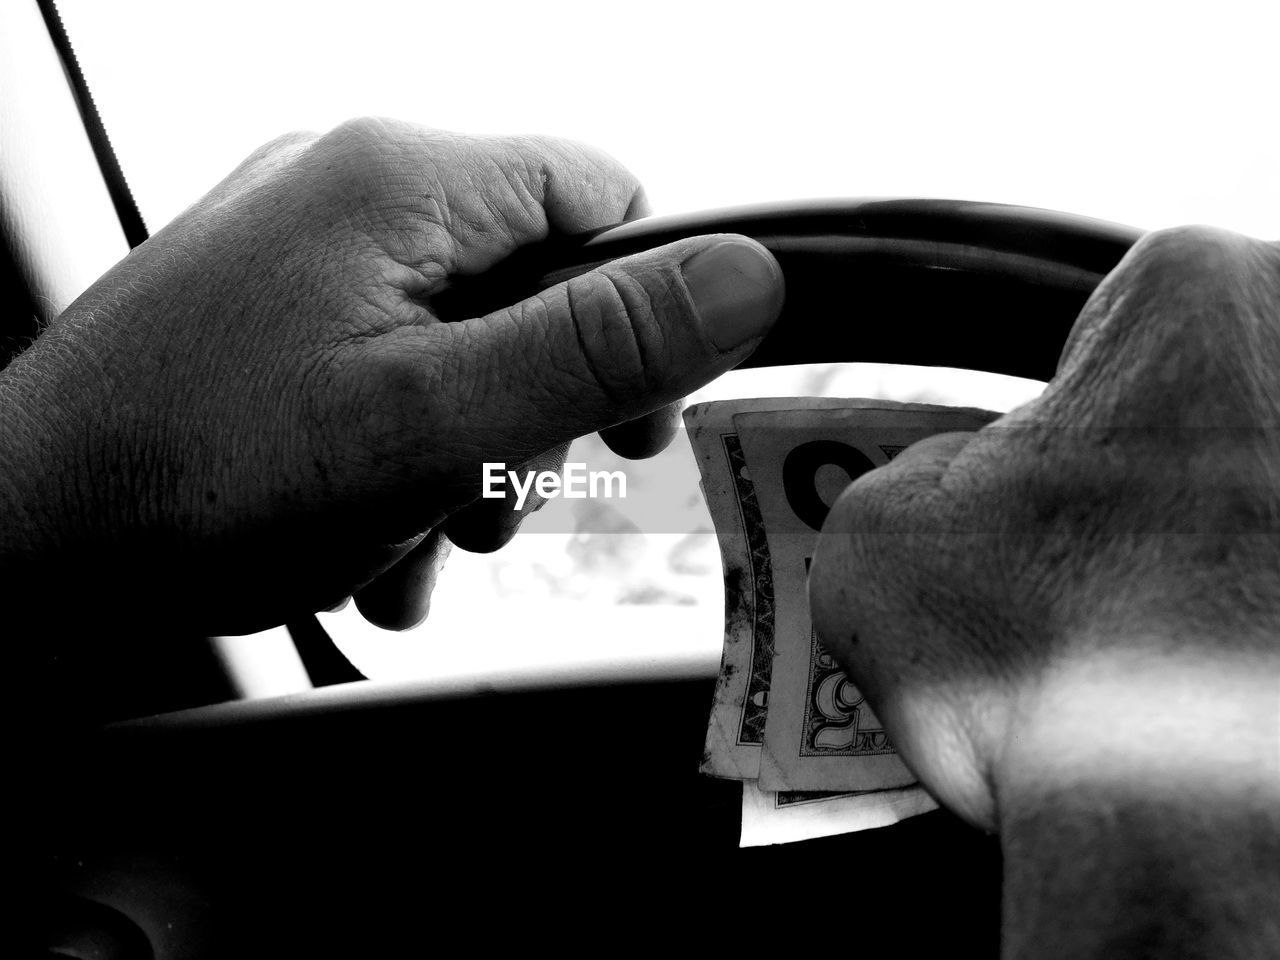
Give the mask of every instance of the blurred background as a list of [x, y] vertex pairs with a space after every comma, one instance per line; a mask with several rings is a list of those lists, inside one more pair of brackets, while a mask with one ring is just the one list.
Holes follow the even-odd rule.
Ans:
[[[1280, 3], [964, 3], [555, 2], [519, 3], [365, 0], [352, 4], [225, 0], [211, 5], [152, 0], [59, 0], [59, 8], [130, 185], [152, 232], [205, 192], [259, 144], [291, 129], [324, 130], [354, 115], [387, 115], [463, 132], [555, 134], [590, 142], [614, 154], [641, 177], [657, 214], [810, 197], [934, 196], [1046, 207], [1148, 228], [1203, 221], [1272, 240], [1280, 236], [1280, 148], [1275, 51], [1280, 34]], [[568, 459], [628, 474], [629, 496], [658, 496], [672, 512], [660, 531], [628, 514], [628, 501], [552, 501], [503, 552], [483, 557], [453, 551], [426, 625], [400, 635], [374, 629], [351, 608], [321, 617], [347, 655], [371, 677], [470, 676], [500, 670], [663, 660], [708, 673], [718, 658], [722, 630], [720, 561], [684, 436], [659, 458], [644, 464], [621, 463], [592, 437], [579, 442]], [[1041, 385], [991, 376], [854, 365], [730, 374], [699, 397], [808, 395], [865, 396], [1008, 408], [1035, 395]]]

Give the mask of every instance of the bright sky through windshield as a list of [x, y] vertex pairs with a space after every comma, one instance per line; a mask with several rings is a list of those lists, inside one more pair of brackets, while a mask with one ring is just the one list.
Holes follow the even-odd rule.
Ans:
[[1275, 51], [1280, 43], [1280, 3], [1161, 3], [776, 3], [440, 2], [369, 0], [349, 4], [226, 0], [213, 4], [178, 4], [164, 0], [59, 0], [70, 32], [144, 214], [156, 228], [212, 186], [257, 145], [292, 128], [324, 130], [353, 115], [387, 115], [466, 132], [545, 132], [587, 140], [613, 153], [642, 178], [659, 213], [801, 197], [885, 195], [939, 196], [1044, 206], [1150, 228], [1203, 221], [1268, 238], [1280, 237], [1280, 136]]

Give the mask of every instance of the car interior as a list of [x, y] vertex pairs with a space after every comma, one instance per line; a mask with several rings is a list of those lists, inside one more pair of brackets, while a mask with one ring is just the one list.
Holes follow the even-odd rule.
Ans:
[[[139, 642], [114, 627], [70, 642], [35, 619], [10, 640], [34, 666], [33, 731], [24, 731], [19, 793], [30, 804], [39, 932], [34, 955], [119, 960], [221, 957], [390, 956], [537, 950], [585, 952], [819, 950], [869, 956], [998, 956], [1001, 862], [998, 842], [941, 810], [879, 829], [770, 847], [738, 848], [742, 786], [697, 773], [715, 676], [674, 664], [641, 671], [513, 672], [501, 683], [450, 684], [365, 677], [314, 618], [286, 625], [310, 688], [281, 696], [246, 696], [232, 652], [175, 624], [164, 642]], [[440, 309], [460, 317], [501, 304], [618, 256], [703, 232], [738, 231], [764, 242], [781, 262], [789, 291], [783, 317], [749, 364], [765, 366], [836, 360], [962, 368], [1048, 380], [1079, 307], [1139, 235], [1131, 228], [1047, 211], [959, 201], [905, 198], [796, 203], [649, 219], [520, 251], [496, 271], [455, 288]], [[0, 46], [2, 228], [0, 364], [9, 362], [89, 281], [147, 235], [52, 2], [15, 4]]]

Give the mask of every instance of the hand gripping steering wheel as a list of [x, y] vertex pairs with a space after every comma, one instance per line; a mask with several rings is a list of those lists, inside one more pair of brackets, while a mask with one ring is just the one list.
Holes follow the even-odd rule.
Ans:
[[[475, 277], [454, 278], [448, 288], [431, 296], [432, 311], [446, 321], [488, 314], [606, 262], [689, 237], [719, 233], [745, 234], [766, 246], [780, 262], [787, 288], [782, 314], [759, 348], [739, 366], [746, 368], [840, 361], [955, 367], [1047, 381], [1053, 376], [1063, 344], [1087, 298], [1142, 234], [1135, 228], [1043, 209], [957, 200], [903, 198], [828, 200], [773, 204], [638, 220], [571, 237], [555, 238], [518, 250], [500, 265]], [[313, 619], [289, 625], [314, 681], [340, 683], [364, 677], [333, 646]]]
[[[942, 815], [918, 818], [886, 830], [753, 851], [737, 851], [737, 785], [696, 774], [712, 681], [608, 676], [449, 695], [428, 683], [344, 683], [280, 698], [237, 701], [111, 725], [58, 753], [56, 769], [80, 771], [76, 789], [57, 794], [46, 812], [59, 827], [52, 862], [76, 893], [126, 851], [129, 865], [112, 901], [149, 933], [152, 949], [115, 956], [204, 957], [201, 922], [235, 955], [296, 955], [351, 944], [350, 956], [400, 952], [424, 936], [482, 936], [525, 949], [527, 932], [552, 923], [556, 935], [596, 949], [625, 929], [629, 940], [680, 928], [688, 949], [724, 949], [727, 922], [749, 915], [755, 951], [794, 949], [792, 925], [753, 922], [766, 902], [771, 916], [804, 917], [807, 948], [848, 950], [851, 940], [870, 955], [902, 950], [901, 932], [931, 918], [912, 933], [915, 952], [942, 952], [960, 942], [997, 954], [999, 851]], [[961, 201], [890, 199], [789, 204], [637, 221], [520, 250], [495, 271], [461, 281], [431, 299], [444, 319], [481, 315], [609, 260], [693, 235], [733, 231], [757, 239], [778, 257], [788, 287], [783, 314], [747, 367], [839, 360], [951, 366], [1045, 380], [1053, 375], [1063, 343], [1087, 297], [1139, 237], [1138, 230], [1047, 211]], [[862, 921], [853, 933], [842, 923], [820, 922], [820, 879], [841, 882], [840, 910]]]
[[1136, 229], [1051, 211], [981, 202], [913, 199], [865, 199], [768, 205], [633, 221], [577, 238], [550, 241], [518, 252], [496, 271], [458, 283], [432, 302], [446, 319], [481, 314], [610, 260], [687, 237], [715, 233], [740, 233], [759, 241], [777, 257], [788, 287], [782, 315], [762, 345], [742, 366], [753, 367], [839, 360], [956, 367], [1044, 380], [1053, 375], [1061, 348], [1086, 298], [1142, 233]]

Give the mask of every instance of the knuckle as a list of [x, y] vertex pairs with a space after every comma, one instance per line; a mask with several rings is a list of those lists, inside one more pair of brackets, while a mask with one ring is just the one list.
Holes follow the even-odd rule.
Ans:
[[1214, 227], [1188, 226], [1156, 231], [1143, 237], [1100, 287], [1082, 313], [1067, 348], [1059, 378], [1053, 389], [1073, 415], [1093, 411], [1137, 425], [1163, 422], [1169, 425], [1243, 424], [1256, 421], [1275, 391], [1266, 384], [1280, 357], [1280, 260], [1273, 245]]
[[404, 342], [410, 338], [431, 337], [431, 328], [407, 331], [401, 337], [392, 337], [367, 353], [361, 363], [352, 365], [349, 378], [350, 411], [354, 422], [341, 432], [360, 438], [364, 456], [381, 469], [404, 463], [411, 458], [425, 458], [431, 455], [430, 438], [446, 426], [451, 412], [445, 387], [450, 376], [440, 358], [448, 352], [430, 348], [429, 344]]
[[287, 160], [314, 144], [319, 137], [314, 131], [294, 130], [276, 137], [262, 145], [250, 155], [247, 162], [254, 163], [266, 162], [274, 164]]
[[217, 195], [225, 191], [232, 193], [250, 188], [286, 166], [313, 145], [319, 137], [315, 133], [308, 131], [293, 131], [274, 138], [255, 149], [244, 159], [222, 184], [213, 191], [212, 195]]
[[866, 535], [875, 535], [885, 531], [886, 523], [884, 495], [888, 491], [879, 482], [879, 476], [872, 472], [849, 484], [838, 496], [827, 515], [822, 527], [821, 539], [841, 543], [848, 551], [856, 538]]
[[647, 359], [661, 340], [661, 333], [651, 298], [644, 285], [628, 275], [601, 270], [589, 273], [569, 281], [568, 288], [571, 314], [582, 358], [590, 375], [606, 396], [622, 408], [630, 406], [647, 395], [653, 386]]
[[311, 130], [294, 130], [285, 133], [271, 140], [263, 148], [272, 152], [291, 150], [296, 147], [309, 145], [319, 138], [319, 134]]
[[345, 182], [362, 182], [376, 176], [386, 162], [390, 152], [401, 138], [401, 125], [394, 121], [368, 117], [346, 120], [315, 140], [316, 151], [326, 170]]
[[514, 135], [499, 138], [496, 142], [502, 153], [517, 158], [524, 162], [536, 165], [561, 155], [564, 151], [567, 142], [559, 138], [545, 135]]
[[1168, 264], [1184, 270], [1194, 271], [1215, 268], [1221, 254], [1253, 244], [1248, 237], [1217, 227], [1196, 224], [1159, 229], [1145, 234], [1134, 246], [1130, 257], [1142, 264]]
[[642, 192], [639, 179], [610, 154], [587, 143], [563, 138], [536, 135], [502, 138], [501, 155], [509, 168], [519, 171], [525, 183], [545, 201], [559, 183], [560, 189], [571, 188], [575, 193], [588, 189], [607, 209], [598, 225], [623, 218]]
[[[1191, 225], [1154, 231], [1142, 237], [1108, 279], [1124, 297], [1112, 297], [1112, 302], [1121, 307], [1120, 299], [1135, 301], [1134, 308], [1114, 310], [1119, 318], [1178, 331], [1192, 330], [1224, 320], [1224, 309], [1243, 292], [1276, 280], [1271, 245], [1217, 227]], [[1272, 262], [1271, 270], [1264, 269], [1269, 258]]]
[[566, 168], [572, 171], [587, 167], [594, 152], [588, 147], [576, 141], [545, 135], [521, 135], [503, 138], [502, 143], [506, 153], [530, 169], [547, 172], [552, 168]]
[[323, 139], [329, 142], [351, 144], [357, 147], [386, 140], [391, 134], [393, 128], [399, 125], [397, 122], [381, 118], [363, 116], [348, 119], [340, 123], [324, 135]]

